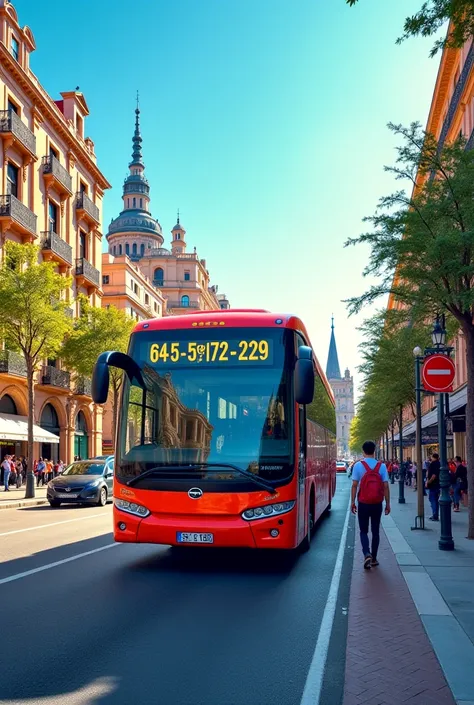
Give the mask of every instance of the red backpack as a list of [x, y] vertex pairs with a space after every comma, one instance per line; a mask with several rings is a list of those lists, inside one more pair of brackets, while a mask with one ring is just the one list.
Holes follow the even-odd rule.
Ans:
[[382, 464], [381, 462], [377, 462], [376, 466], [372, 469], [370, 467], [365, 461], [361, 461], [366, 471], [361, 478], [358, 496], [358, 501], [367, 504], [379, 504], [383, 502], [384, 498], [384, 484], [379, 471]]

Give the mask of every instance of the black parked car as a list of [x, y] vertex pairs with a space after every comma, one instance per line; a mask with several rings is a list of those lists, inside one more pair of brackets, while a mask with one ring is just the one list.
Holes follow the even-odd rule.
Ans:
[[100, 506], [105, 506], [107, 502], [112, 500], [113, 490], [114, 456], [105, 456], [98, 458], [90, 459], [73, 462], [65, 469], [63, 473], [49, 482], [47, 488], [47, 498], [51, 507], [58, 507], [63, 503], [86, 504], [94, 504]]

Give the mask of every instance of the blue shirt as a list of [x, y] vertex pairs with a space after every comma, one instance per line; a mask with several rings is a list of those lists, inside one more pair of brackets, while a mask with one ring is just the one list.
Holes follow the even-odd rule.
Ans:
[[[360, 461], [354, 465], [352, 473], [352, 480], [356, 481], [360, 481], [366, 470]], [[382, 462], [379, 472], [384, 482], [389, 482], [388, 472], [385, 464]], [[378, 462], [375, 458], [365, 458], [364, 460], [371, 469], [374, 469]]]

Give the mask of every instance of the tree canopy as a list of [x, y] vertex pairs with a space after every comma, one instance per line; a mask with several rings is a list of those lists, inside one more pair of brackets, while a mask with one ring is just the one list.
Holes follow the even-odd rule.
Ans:
[[[436, 40], [431, 51], [431, 56], [435, 55], [438, 51], [446, 46], [456, 48], [461, 47], [468, 39], [474, 35], [474, 0], [426, 0], [415, 14], [406, 18], [404, 23], [403, 34], [398, 38], [397, 44], [410, 37], [422, 36], [427, 37], [434, 35], [446, 22], [452, 20], [452, 31], [446, 38]], [[355, 6], [360, 0], [345, 0], [348, 5]]]

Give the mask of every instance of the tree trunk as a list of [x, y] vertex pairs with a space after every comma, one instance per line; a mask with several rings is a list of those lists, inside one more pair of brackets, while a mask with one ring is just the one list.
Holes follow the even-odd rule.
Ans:
[[466, 344], [467, 378], [467, 396], [466, 419], [466, 454], [468, 478], [468, 496], [469, 502], [468, 539], [474, 539], [474, 327], [470, 325], [463, 328]]
[[35, 404], [34, 393], [34, 371], [33, 361], [26, 359], [27, 375], [28, 407], [27, 438], [27, 472], [25, 498], [34, 498], [35, 494], [34, 461], [33, 453], [34, 453], [33, 427], [34, 421], [34, 408]]

